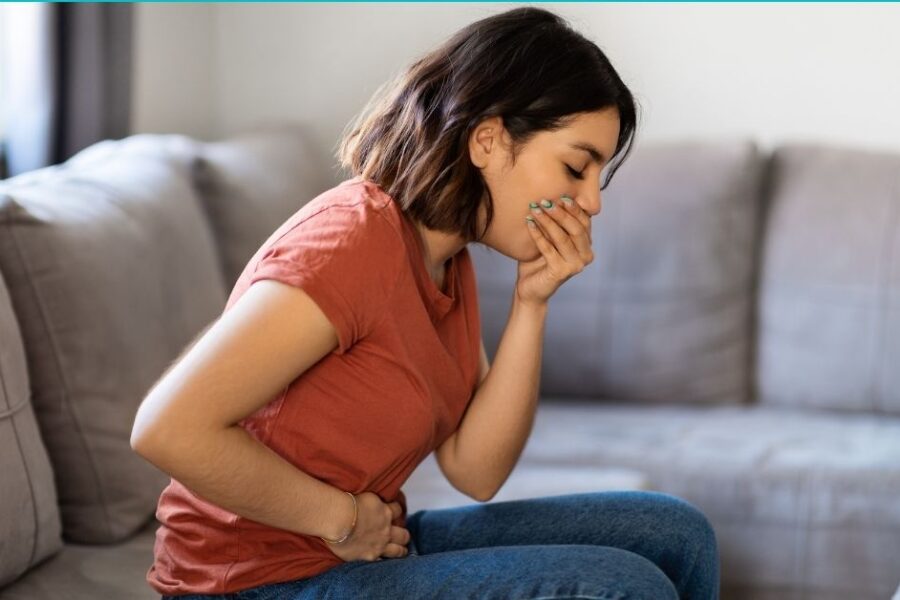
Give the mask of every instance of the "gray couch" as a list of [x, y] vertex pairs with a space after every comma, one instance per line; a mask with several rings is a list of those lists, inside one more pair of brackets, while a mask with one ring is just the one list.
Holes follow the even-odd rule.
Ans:
[[[594, 223], [595, 263], [563, 286], [551, 300], [541, 378], [542, 398], [533, 434], [505, 489], [491, 501], [589, 490], [648, 489], [678, 494], [703, 510], [716, 529], [722, 560], [722, 599], [889, 599], [900, 577], [900, 155], [792, 143], [764, 153], [750, 140], [640, 144], [603, 194], [603, 212]], [[146, 391], [202, 328], [219, 315], [236, 276], [264, 238], [301, 205], [334, 182], [299, 125], [272, 125], [218, 142], [202, 142], [178, 135], [139, 135], [93, 145], [65, 163], [0, 182], [0, 474], [0, 600], [159, 598], [145, 582], [155, 540], [157, 498], [169, 477], [133, 453], [128, 445], [134, 414]], [[505, 323], [515, 272], [513, 260], [473, 244], [485, 343], [492, 356]], [[431, 455], [404, 486], [410, 511], [472, 502], [444, 481]]]

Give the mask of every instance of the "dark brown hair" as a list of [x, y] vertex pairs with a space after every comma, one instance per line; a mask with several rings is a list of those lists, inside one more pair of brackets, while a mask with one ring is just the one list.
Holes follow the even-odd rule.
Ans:
[[[471, 132], [482, 119], [499, 115], [513, 142], [513, 162], [519, 149], [538, 132], [564, 127], [579, 113], [617, 107], [621, 130], [607, 179], [600, 189], [605, 189], [614, 173], [630, 151], [636, 127], [636, 101], [599, 47], [571, 28], [563, 18], [539, 7], [520, 7], [470, 23], [377, 90], [357, 118], [345, 130], [336, 154], [343, 169], [376, 183], [401, 205], [406, 215], [430, 229], [462, 235], [467, 241], [480, 240], [494, 216], [490, 193], [477, 167], [469, 160], [468, 141]], [[477, 232], [478, 207], [484, 200], [488, 219], [483, 232]]]

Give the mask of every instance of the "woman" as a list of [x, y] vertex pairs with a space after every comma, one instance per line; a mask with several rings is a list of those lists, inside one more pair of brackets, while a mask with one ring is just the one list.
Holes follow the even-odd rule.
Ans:
[[[628, 153], [636, 127], [634, 99], [599, 48], [545, 9], [521, 7], [469, 24], [381, 90], [342, 140], [337, 156], [355, 176], [309, 201], [266, 240], [238, 279], [222, 315], [150, 391], [136, 418], [132, 444], [136, 451], [173, 477], [159, 500], [155, 559], [146, 579], [164, 598], [647, 598], [717, 599], [719, 567], [715, 535], [704, 515], [686, 501], [661, 492], [631, 491], [577, 494], [419, 511], [408, 517], [401, 484], [432, 450], [451, 484], [478, 502], [489, 500], [508, 477], [526, 442], [536, 408], [542, 337], [549, 299], [560, 285], [592, 263], [591, 218], [601, 212], [600, 174], [619, 155], [612, 174]], [[492, 367], [481, 342], [475, 275], [466, 245], [474, 240], [519, 262], [509, 318]]]

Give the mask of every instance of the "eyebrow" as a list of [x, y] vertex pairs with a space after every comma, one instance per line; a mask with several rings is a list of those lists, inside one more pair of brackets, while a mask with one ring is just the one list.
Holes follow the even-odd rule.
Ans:
[[576, 149], [585, 151], [589, 153], [593, 161], [599, 164], [603, 163], [606, 159], [603, 153], [599, 151], [592, 145], [588, 143], [573, 143], [569, 145]]

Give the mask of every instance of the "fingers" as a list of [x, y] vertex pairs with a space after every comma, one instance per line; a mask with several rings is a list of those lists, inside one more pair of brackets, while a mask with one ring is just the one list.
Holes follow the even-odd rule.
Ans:
[[392, 524], [390, 538], [390, 542], [396, 543], [404, 546], [408, 544], [411, 538], [411, 535], [408, 529], [398, 526], [393, 526]]
[[[381, 556], [388, 558], [400, 558], [404, 557], [408, 555], [408, 549], [404, 546], [394, 543], [389, 543], [385, 548]], [[381, 558], [377, 559], [381, 561]]]
[[411, 535], [407, 529], [399, 526], [392, 526], [391, 531], [390, 540], [383, 551], [382, 556], [391, 557], [402, 557], [408, 554], [408, 545], [411, 538]]
[[593, 259], [592, 244], [590, 236], [590, 219], [577, 204], [564, 202], [555, 203], [548, 200], [542, 200], [541, 205], [531, 204], [532, 214], [565, 261], [577, 272]]
[[587, 232], [589, 241], [591, 238], [591, 219], [589, 215], [569, 197], [565, 195], [561, 195], [559, 205], [567, 209], [571, 214], [577, 218]]
[[532, 217], [526, 217], [526, 220], [533, 219], [528, 221], [528, 229], [531, 236], [544, 258], [554, 271], [559, 271], [566, 263], [554, 245], [546, 236], [544, 231]]
[[[555, 217], [556, 222], [572, 236], [573, 240], [580, 251], [591, 249], [591, 220], [588, 214], [568, 196], [562, 195], [560, 201], [554, 203], [552, 208], [546, 211], [547, 216]], [[561, 212], [558, 208], [564, 208]]]
[[[546, 236], [553, 244], [562, 256], [571, 255], [576, 249], [573, 241], [567, 232], [556, 222], [554, 218], [548, 215], [548, 211], [563, 212], [551, 202], [545, 199], [540, 204], [533, 202], [529, 205], [532, 215], [536, 221], [541, 227]], [[550, 204], [549, 209], [546, 204]]]
[[398, 518], [402, 513], [402, 508], [401, 504], [397, 501], [388, 504], [391, 510], [391, 514], [392, 520]]

